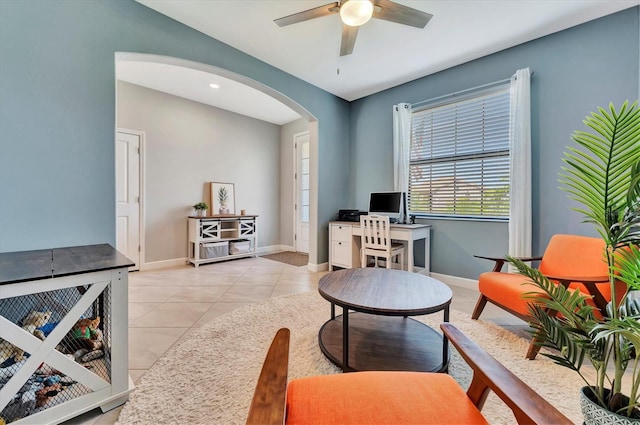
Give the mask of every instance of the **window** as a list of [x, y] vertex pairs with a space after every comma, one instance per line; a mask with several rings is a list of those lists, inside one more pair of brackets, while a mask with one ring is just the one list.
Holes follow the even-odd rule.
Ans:
[[507, 219], [509, 215], [509, 125], [510, 107], [509, 84], [503, 84], [497, 87], [444, 103], [433, 104], [413, 111], [409, 171], [408, 207], [412, 214], [441, 217]]

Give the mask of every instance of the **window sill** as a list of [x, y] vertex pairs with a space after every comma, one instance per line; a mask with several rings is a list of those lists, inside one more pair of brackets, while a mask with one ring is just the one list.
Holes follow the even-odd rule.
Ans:
[[489, 222], [500, 223], [508, 224], [509, 220], [508, 218], [495, 218], [483, 217], [485, 218], [477, 217], [459, 217], [441, 216], [422, 214], [415, 214], [409, 213], [409, 215], [413, 215], [416, 219], [433, 220], [461, 221], [485, 222]]

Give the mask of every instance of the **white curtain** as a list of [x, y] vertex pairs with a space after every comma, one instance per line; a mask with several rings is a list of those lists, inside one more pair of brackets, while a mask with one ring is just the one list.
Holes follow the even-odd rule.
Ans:
[[[409, 186], [409, 165], [410, 153], [411, 131], [411, 115], [412, 111], [411, 104], [405, 103], [401, 103], [393, 106], [393, 149], [394, 171], [394, 190], [407, 193]], [[401, 218], [406, 220], [406, 217]]]
[[511, 77], [510, 92], [510, 196], [509, 239], [508, 253], [512, 256], [531, 256], [532, 233], [531, 192], [531, 135], [530, 102], [530, 81], [531, 73], [529, 68], [517, 70], [515, 75]]

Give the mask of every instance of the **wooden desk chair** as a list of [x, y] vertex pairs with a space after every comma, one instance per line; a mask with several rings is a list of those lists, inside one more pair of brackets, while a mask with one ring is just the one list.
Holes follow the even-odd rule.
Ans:
[[404, 244], [400, 243], [392, 243], [390, 236], [390, 222], [388, 216], [372, 215], [364, 215], [360, 217], [360, 223], [362, 232], [361, 241], [361, 267], [367, 267], [367, 261], [369, 256], [374, 256], [375, 267], [378, 267], [378, 258], [386, 258], [386, 269], [392, 269], [391, 259], [399, 256], [400, 269], [404, 269]]
[[[603, 239], [582, 236], [557, 234], [552, 237], [542, 257], [521, 258], [525, 261], [541, 261], [538, 270], [551, 280], [570, 288], [578, 290], [591, 297], [587, 302], [596, 307], [602, 315], [606, 315], [606, 305], [611, 299], [611, 289], [609, 285], [608, 270], [604, 255], [605, 245]], [[532, 320], [529, 310], [529, 304], [533, 301], [522, 296], [529, 292], [541, 292], [539, 288], [527, 282], [527, 278], [519, 274], [500, 271], [506, 261], [504, 258], [496, 258], [476, 256], [476, 257], [495, 261], [495, 266], [491, 272], [482, 273], [479, 277], [478, 284], [480, 295], [471, 319], [478, 319], [488, 301], [528, 322]], [[534, 337], [525, 358], [533, 360], [541, 348]], [[621, 298], [626, 291], [626, 286], [621, 281], [616, 292]]]
[[488, 424], [480, 411], [490, 391], [494, 391], [512, 411], [519, 424], [572, 424], [570, 420], [451, 324], [445, 323], [440, 327], [473, 370], [473, 379], [466, 393], [451, 376], [441, 373], [411, 372], [358, 372], [302, 378], [287, 383], [289, 341], [290, 333], [289, 329], [280, 329], [273, 340], [262, 369], [256, 388], [247, 421], [247, 425], [318, 424], [401, 424], [405, 425], [420, 424]]

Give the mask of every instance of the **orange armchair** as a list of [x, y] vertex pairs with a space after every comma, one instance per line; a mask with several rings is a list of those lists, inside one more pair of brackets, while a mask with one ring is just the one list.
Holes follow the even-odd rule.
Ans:
[[445, 334], [474, 371], [472, 382], [466, 393], [450, 375], [439, 373], [411, 372], [359, 372], [302, 378], [287, 383], [289, 339], [289, 329], [282, 329], [278, 331], [265, 360], [256, 388], [247, 421], [247, 425], [318, 424], [404, 424], [488, 424], [480, 411], [491, 389], [509, 406], [519, 424], [568, 424], [572, 422], [452, 325], [445, 322], [441, 327]]
[[[578, 290], [591, 297], [587, 302], [594, 306], [604, 315], [606, 311], [606, 305], [611, 299], [607, 265], [604, 255], [605, 244], [602, 239], [582, 236], [558, 234], [552, 237], [542, 257], [523, 258], [522, 261], [540, 261], [539, 271], [553, 281], [573, 289]], [[525, 292], [541, 292], [535, 285], [525, 283], [527, 278], [519, 274], [500, 272], [506, 259], [476, 256], [476, 257], [495, 261], [495, 266], [491, 272], [482, 273], [479, 277], [478, 284], [480, 295], [471, 318], [478, 319], [488, 301], [526, 321], [532, 321], [528, 308], [532, 300], [522, 297]], [[526, 355], [527, 359], [534, 359], [540, 349], [534, 337]], [[615, 292], [622, 295], [627, 290], [623, 282]]]

